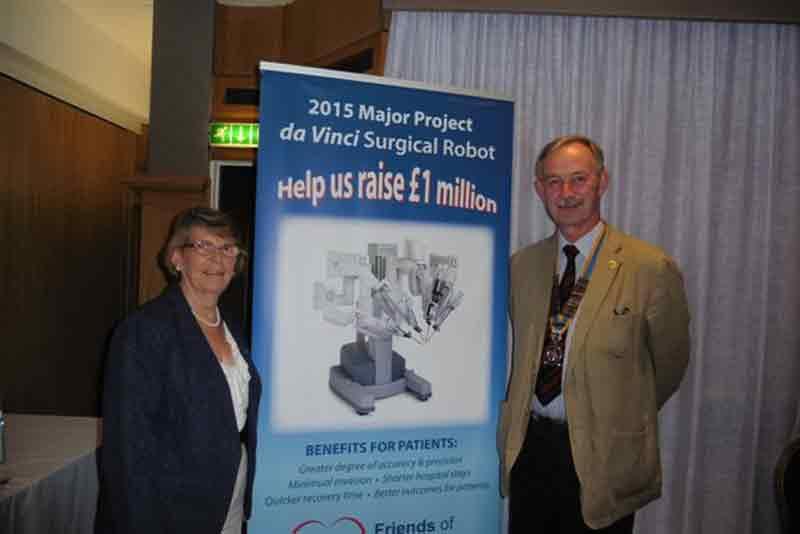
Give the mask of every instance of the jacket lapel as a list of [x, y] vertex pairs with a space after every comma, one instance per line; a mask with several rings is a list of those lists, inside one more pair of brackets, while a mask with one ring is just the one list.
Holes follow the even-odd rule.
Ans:
[[[230, 430], [236, 431], [236, 421], [227, 380], [211, 347], [197, 322], [193, 316], [190, 307], [179, 286], [170, 289], [178, 325], [178, 334], [181, 339], [184, 356], [184, 365], [197, 371], [191, 374], [204, 382], [196, 382], [192, 393], [201, 392], [211, 406], [215, 406], [221, 411], [216, 413], [224, 415], [221, 424], [228, 426]], [[204, 403], [198, 402], [197, 407], [203, 407]]]
[[[600, 307], [617, 275], [623, 263], [623, 254], [622, 235], [607, 222], [607, 231], [604, 242], [598, 253], [598, 257], [585, 295], [579, 309], [577, 321], [571, 342], [570, 355], [578, 355], [582, 353], [587, 334], [595, 322]], [[575, 359], [570, 356], [568, 364], [571, 368]]]

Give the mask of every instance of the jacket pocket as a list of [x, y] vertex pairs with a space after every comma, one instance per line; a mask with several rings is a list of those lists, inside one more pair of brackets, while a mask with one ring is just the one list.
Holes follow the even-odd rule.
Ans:
[[660, 471], [656, 429], [648, 426], [639, 431], [612, 431], [611, 435], [608, 464], [608, 478], [614, 500], [619, 501], [646, 492], [656, 484], [660, 484]]
[[609, 357], [620, 358], [624, 357], [632, 352], [635, 326], [637, 318], [628, 308], [624, 308], [627, 312], [618, 315], [615, 307], [615, 311], [607, 321], [598, 321], [598, 325], [602, 330], [593, 333], [597, 351]]

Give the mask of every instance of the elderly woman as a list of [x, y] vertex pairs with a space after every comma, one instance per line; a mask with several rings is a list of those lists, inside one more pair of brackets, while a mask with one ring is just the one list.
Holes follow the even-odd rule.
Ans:
[[217, 303], [233, 277], [244, 269], [247, 257], [232, 220], [226, 214], [207, 208], [192, 208], [177, 215], [160, 260], [176, 280], [164, 292], [128, 317], [114, 332], [106, 368], [103, 401], [103, 444], [100, 463], [101, 493], [97, 519], [97, 533], [186, 533], [199, 534], [240, 533], [250, 509], [254, 472], [258, 405], [261, 389], [259, 377], [237, 328], [224, 320]]

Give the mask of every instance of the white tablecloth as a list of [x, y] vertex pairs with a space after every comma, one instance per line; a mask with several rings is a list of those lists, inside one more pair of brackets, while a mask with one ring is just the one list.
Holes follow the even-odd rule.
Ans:
[[95, 450], [98, 446], [100, 433], [100, 420], [96, 418], [6, 414], [6, 463], [0, 465], [0, 480], [10, 479], [0, 486], [0, 534], [58, 534], [63, 533], [92, 534], [98, 494], [98, 482]]

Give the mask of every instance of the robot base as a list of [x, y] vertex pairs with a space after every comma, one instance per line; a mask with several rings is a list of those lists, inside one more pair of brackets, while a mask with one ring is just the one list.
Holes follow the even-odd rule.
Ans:
[[405, 359], [392, 350], [391, 379], [384, 383], [375, 383], [375, 362], [371, 359], [363, 344], [356, 343], [348, 343], [342, 347], [340, 355], [341, 365], [331, 366], [329, 384], [332, 390], [352, 406], [358, 415], [365, 415], [375, 410], [375, 401], [402, 393], [407, 390], [413, 394], [421, 401], [427, 401], [432, 394], [431, 383], [405, 367]]

